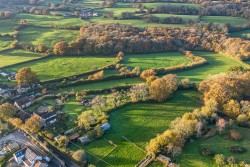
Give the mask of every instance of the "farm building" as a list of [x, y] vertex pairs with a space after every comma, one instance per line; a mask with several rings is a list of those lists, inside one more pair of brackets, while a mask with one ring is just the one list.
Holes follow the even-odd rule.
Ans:
[[77, 139], [83, 144], [85, 144], [90, 142], [91, 141], [86, 135], [84, 136], [83, 136]]
[[18, 109], [22, 109], [28, 107], [32, 104], [30, 98], [26, 96], [27, 97], [20, 98], [22, 99], [17, 100], [14, 102], [14, 106], [18, 108]]
[[10, 90], [10, 88], [6, 85], [1, 85], [0, 88], [0, 95]]
[[8, 74], [4, 72], [2, 72], [1, 71], [0, 76], [4, 77], [4, 78], [8, 76]]
[[109, 130], [111, 126], [110, 125], [109, 123], [106, 123], [101, 126], [101, 127], [103, 131], [105, 131]]
[[41, 113], [37, 112], [33, 113], [40, 118], [41, 122], [42, 123], [44, 127], [52, 124], [56, 122], [57, 120], [57, 111], [54, 111], [50, 112], [47, 111], [43, 112], [39, 112]]
[[71, 141], [76, 140], [79, 136], [79, 134], [77, 133], [72, 134], [70, 137], [69, 135], [69, 140]]

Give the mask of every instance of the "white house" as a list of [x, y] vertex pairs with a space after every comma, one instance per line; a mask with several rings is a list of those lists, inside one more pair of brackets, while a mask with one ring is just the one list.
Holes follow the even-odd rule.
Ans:
[[37, 162], [42, 161], [42, 159], [43, 159], [41, 155], [40, 155], [30, 147], [25, 147], [25, 148], [13, 154], [14, 158], [18, 164], [19, 166], [24, 165], [26, 167], [34, 167]]
[[22, 109], [28, 107], [32, 104], [30, 98], [26, 96], [27, 97], [20, 98], [22, 99], [17, 100], [14, 102], [14, 106], [18, 108], [18, 109]]

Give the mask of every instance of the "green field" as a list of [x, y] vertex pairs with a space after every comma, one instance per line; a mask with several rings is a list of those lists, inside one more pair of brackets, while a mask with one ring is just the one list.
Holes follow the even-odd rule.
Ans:
[[19, 40], [20, 41], [30, 43], [34, 45], [43, 44], [44, 44], [49, 47], [53, 47], [56, 42], [63, 41], [70, 42], [74, 40], [78, 36], [79, 32], [78, 30], [61, 30], [50, 28], [31, 27], [26, 27], [20, 31]]
[[13, 39], [10, 37], [0, 37], [0, 50], [6, 49], [10, 47], [8, 46], [12, 43]]
[[210, 75], [219, 74], [219, 73], [228, 71], [229, 68], [233, 66], [242, 66], [242, 64], [228, 57], [221, 55], [217, 53], [211, 52], [193, 52], [194, 54], [204, 58], [208, 61], [209, 64], [202, 67], [197, 68], [187, 71], [182, 72], [178, 72], [177, 74], [180, 78], [184, 78], [186, 77], [190, 79], [192, 81], [199, 82], [203, 79]]
[[[101, 158], [105, 161], [114, 166], [130, 167], [136, 165], [146, 154], [141, 150], [144, 150], [147, 142], [154, 137], [159, 133], [161, 133], [168, 128], [171, 121], [187, 112], [191, 111], [200, 105], [193, 99], [197, 98], [194, 91], [178, 91], [173, 98], [163, 103], [143, 103], [131, 104], [124, 107], [115, 111], [110, 114], [110, 123], [112, 128], [111, 132], [104, 136], [105, 139], [113, 141], [117, 146], [116, 150], [115, 148], [106, 158], [101, 148], [106, 148], [111, 150], [110, 145], [104, 140], [98, 140], [83, 147], [88, 151], [93, 154]], [[100, 162], [95, 165], [99, 166], [106, 166], [104, 162]], [[94, 158], [92, 156], [90, 160], [96, 162]], [[129, 141], [125, 140], [122, 136], [126, 137]]]
[[16, 66], [12, 68], [6, 70], [12, 70], [16, 71], [21, 68], [27, 66], [31, 68], [34, 72], [36, 72], [40, 80], [43, 81], [55, 79], [70, 76], [79, 74], [90, 71], [93, 66], [97, 66], [99, 68], [115, 63], [115, 58], [105, 57], [101, 57], [86, 56], [82, 57], [78, 56], [58, 57], [54, 56], [56, 57], [51, 57], [46, 59], [33, 62], [22, 65]]
[[240, 26], [246, 24], [248, 22], [247, 19], [237, 17], [225, 16], [202, 16], [201, 18], [201, 22], [202, 21], [209, 23], [216, 23], [227, 24], [227, 23], [231, 24], [235, 26]]
[[155, 16], [160, 18], [175, 17], [179, 17], [183, 19], [185, 21], [194, 20], [198, 20], [199, 16], [197, 15], [183, 15], [169, 14], [152, 14]]
[[174, 3], [164, 2], [166, 3], [162, 2], [158, 2], [160, 3], [140, 3], [147, 8], [154, 8], [158, 6], [183, 6], [194, 7], [198, 7], [202, 5], [198, 4], [186, 3]]
[[230, 34], [231, 37], [236, 37], [245, 39], [250, 40], [250, 30], [246, 30], [242, 31], [236, 32]]
[[55, 91], [57, 92], [61, 92], [68, 91], [66, 92], [72, 91], [89, 90], [107, 89], [110, 89], [114, 87], [120, 86], [124, 86], [137, 84], [145, 82], [139, 78], [128, 78], [126, 79], [122, 79], [106, 81], [98, 82], [89, 84], [85, 84], [78, 86], [74, 86], [67, 88], [59, 89]]
[[[242, 136], [242, 141], [234, 141], [229, 139], [225, 139], [223, 135], [219, 135], [219, 134], [211, 138], [204, 140], [195, 140], [194, 142], [187, 144], [185, 148], [184, 149], [183, 154], [177, 159], [179, 159], [178, 163], [187, 167], [201, 166], [206, 167], [210, 167], [214, 166], [213, 164], [214, 160], [210, 157], [202, 156], [200, 153], [200, 148], [202, 148], [206, 147], [212, 149], [215, 153], [216, 154], [222, 154], [227, 157], [232, 156], [234, 156], [237, 162], [240, 161], [244, 161], [248, 163], [250, 163], [250, 158], [249, 160], [250, 154], [249, 152], [250, 148], [249, 142], [250, 140], [250, 129], [246, 128], [242, 128], [236, 127], [236, 129], [240, 131]], [[229, 151], [229, 147], [235, 145], [244, 146], [247, 150], [247, 152], [242, 154], [234, 154]]]
[[96, 18], [92, 18], [88, 21], [95, 23], [107, 23], [105, 24], [111, 23], [111, 24], [113, 23], [126, 24], [138, 27], [157, 27], [155, 26], [160, 27], [168, 27], [181, 28], [185, 28], [185, 25], [181, 24], [165, 24], [151, 23], [147, 23], [142, 20], [135, 20], [137, 19], [131, 20], [115, 20], [109, 19], [102, 17], [94, 17]]
[[[40, 54], [29, 52], [21, 50], [7, 50], [9, 51], [4, 51], [0, 52], [0, 67], [4, 67], [5, 66], [14, 64], [27, 61], [30, 60], [40, 58], [41, 56]], [[12, 70], [14, 69], [9, 69]]]
[[138, 68], [139, 66], [141, 71], [148, 69], [155, 68], [164, 68], [179, 65], [183, 64], [184, 65], [185, 65], [191, 62], [190, 61], [188, 58], [177, 52], [168, 52], [164, 53], [160, 53], [144, 54], [131, 54], [125, 55], [125, 59], [123, 63], [122, 64], [131, 68], [131, 69], [137, 66]]
[[19, 25], [17, 24], [17, 20], [10, 19], [6, 19], [4, 20], [0, 20], [0, 34], [13, 34], [14, 30], [13, 30], [15, 26]]
[[70, 18], [59, 16], [53, 16], [41, 15], [23, 14], [18, 14], [16, 17], [16, 19], [20, 20], [21, 19], [25, 19], [27, 20], [29, 24], [46, 27], [53, 25], [55, 25], [60, 27], [69, 26], [67, 25], [73, 26], [71, 25], [76, 25], [80, 26], [86, 23], [78, 18]]

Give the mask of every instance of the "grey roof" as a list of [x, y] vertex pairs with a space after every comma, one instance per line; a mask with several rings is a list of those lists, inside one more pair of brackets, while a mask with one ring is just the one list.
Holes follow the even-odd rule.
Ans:
[[20, 106], [21, 106], [30, 102], [31, 102], [30, 98], [26, 96], [27, 97], [24, 97], [16, 101], [16, 103]]
[[37, 153], [32, 150], [28, 147], [26, 150], [25, 155], [25, 156], [28, 160], [32, 162], [38, 155]]
[[41, 118], [46, 119], [47, 119], [53, 116], [55, 117], [57, 114], [57, 112], [55, 111], [51, 112], [45, 112], [40, 114], [38, 113], [35, 114], [39, 115]]

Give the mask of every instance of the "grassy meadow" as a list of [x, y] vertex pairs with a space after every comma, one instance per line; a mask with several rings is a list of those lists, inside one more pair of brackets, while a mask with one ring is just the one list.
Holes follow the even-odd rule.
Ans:
[[0, 37], [0, 51], [4, 49], [10, 48], [9, 47], [9, 46], [13, 41], [14, 40], [10, 37]]
[[248, 22], [247, 19], [237, 17], [225, 16], [202, 16], [201, 18], [201, 22], [202, 21], [209, 23], [213, 23], [228, 24], [228, 23], [233, 25], [236, 26], [240, 26], [246, 24]]
[[14, 30], [14, 26], [15, 28], [18, 24], [18, 21], [13, 19], [3, 19], [5, 20], [0, 20], [0, 34], [4, 35], [5, 34], [13, 34]]
[[194, 7], [198, 7], [202, 5], [198, 4], [186, 3], [177, 3], [163, 2], [157, 2], [153, 3], [140, 3], [147, 8], [154, 8], [158, 6], [181, 6]]
[[204, 58], [208, 61], [209, 64], [204, 66], [187, 71], [182, 72], [178, 72], [177, 75], [181, 78], [188, 78], [192, 81], [199, 82], [210, 75], [219, 74], [219, 73], [228, 71], [229, 68], [233, 66], [241, 66], [243, 65], [239, 62], [230, 58], [217, 53], [211, 52], [193, 52], [194, 54]]
[[183, 19], [185, 21], [194, 20], [198, 20], [199, 16], [197, 15], [183, 15], [169, 14], [152, 14], [155, 16], [160, 18], [175, 17], [179, 17]]
[[70, 26], [75, 25], [80, 26], [86, 23], [78, 18], [70, 18], [59, 16], [54, 16], [42, 15], [24, 14], [20, 14], [15, 17], [15, 19], [21, 20], [19, 19], [24, 19], [28, 21], [28, 23], [33, 25], [47, 27], [53, 25], [60, 26], [58, 27]]
[[250, 40], [250, 30], [246, 30], [242, 31], [236, 32], [230, 34], [231, 37], [243, 38], [244, 39]]
[[99, 68], [106, 66], [115, 62], [115, 58], [107, 57], [99, 57], [87, 56], [81, 57], [77, 56], [59, 57], [54, 56], [56, 57], [52, 57], [45, 59], [41, 60], [16, 66], [12, 68], [6, 70], [12, 70], [16, 71], [21, 68], [26, 66], [30, 67], [33, 71], [37, 73], [39, 79], [42, 81], [50, 80], [65, 77], [79, 74], [90, 71], [93, 66], [97, 66]]
[[30, 43], [33, 45], [44, 44], [47, 46], [52, 48], [56, 42], [63, 41], [69, 42], [73, 41], [79, 35], [79, 31], [77, 30], [61, 30], [50, 28], [31, 27], [26, 27], [20, 31], [19, 40], [20, 41]]
[[[214, 166], [212, 157], [201, 156], [200, 149], [205, 147], [209, 148], [216, 154], [223, 154], [225, 157], [234, 156], [237, 162], [240, 161], [245, 161], [246, 163], [250, 163], [249, 154], [250, 147], [249, 143], [250, 139], [250, 129], [248, 128], [244, 128], [236, 127], [236, 129], [240, 132], [242, 136], [242, 140], [240, 141], [235, 141], [230, 139], [226, 137], [225, 138], [226, 134], [217, 134], [216, 136], [209, 138], [205, 140], [196, 140], [191, 143], [188, 143], [184, 148], [183, 152], [178, 159], [178, 163], [187, 167], [199, 166], [208, 167]], [[247, 149], [247, 152], [242, 154], [235, 154], [230, 152], [229, 149], [230, 146], [236, 146], [234, 145], [242, 146]]]
[[[0, 67], [3, 67], [8, 65], [12, 65], [17, 63], [24, 62], [26, 61], [35, 59], [43, 57], [41, 55], [36, 53], [24, 51], [22, 50], [7, 50], [9, 51], [4, 51], [0, 52]], [[10, 71], [15, 69], [9, 69]]]
[[183, 64], [185, 65], [191, 62], [190, 61], [188, 58], [177, 52], [164, 52], [166, 53], [161, 53], [143, 54], [131, 54], [125, 55], [125, 59], [123, 63], [122, 64], [131, 68], [131, 69], [137, 66], [138, 68], [139, 66], [141, 71], [148, 69], [155, 68], [164, 68], [179, 65]]

